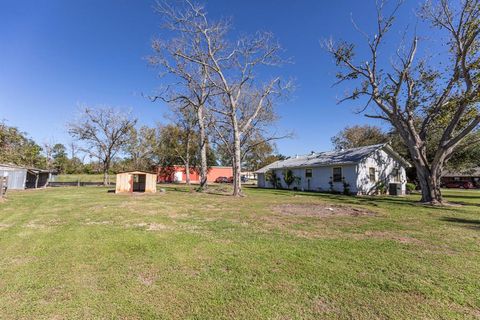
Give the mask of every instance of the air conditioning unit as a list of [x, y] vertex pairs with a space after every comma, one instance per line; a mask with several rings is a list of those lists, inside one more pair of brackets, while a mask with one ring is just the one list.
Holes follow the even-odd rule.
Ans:
[[399, 196], [402, 195], [402, 184], [400, 183], [390, 183], [389, 186], [389, 195], [395, 196]]

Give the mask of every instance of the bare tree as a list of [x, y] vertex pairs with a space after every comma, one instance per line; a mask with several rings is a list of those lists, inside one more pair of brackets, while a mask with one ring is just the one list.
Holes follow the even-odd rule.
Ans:
[[[158, 37], [151, 43], [155, 54], [149, 57], [150, 64], [161, 68], [163, 75], [171, 75], [177, 83], [162, 89], [159, 94], [150, 98], [154, 101], [159, 99], [177, 108], [180, 114], [192, 115], [187, 109], [194, 110], [198, 127], [200, 150], [200, 191], [207, 188], [207, 178], [208, 168], [207, 157], [208, 137], [207, 133], [208, 123], [206, 106], [213, 93], [212, 87], [209, 80], [211, 71], [206, 67], [205, 63], [196, 63], [200, 61], [205, 61], [208, 57], [205, 52], [205, 42], [198, 26], [204, 25], [203, 17], [196, 15], [193, 5], [186, 0], [183, 4], [189, 8], [178, 9], [165, 1], [157, 3], [156, 10], [163, 19], [163, 29], [168, 31], [171, 36], [168, 41]], [[183, 119], [189, 121], [191, 119]]]
[[131, 169], [138, 170], [152, 170], [154, 165], [153, 156], [155, 148], [158, 143], [156, 133], [156, 129], [147, 126], [143, 126], [138, 129], [132, 127], [129, 133], [129, 137], [128, 141], [125, 145], [125, 151], [129, 157], [128, 162]]
[[[227, 41], [227, 36], [230, 25], [227, 20], [210, 21], [203, 6], [194, 4], [187, 0], [182, 8], [173, 7], [166, 4], [161, 5], [161, 11], [166, 17], [170, 25], [182, 31], [186, 30], [194, 35], [195, 46], [194, 54], [186, 54], [181, 50], [174, 52], [177, 57], [201, 67], [208, 79], [208, 84], [215, 90], [217, 103], [213, 107], [209, 104], [209, 109], [220, 117], [216, 120], [217, 132], [221, 133], [218, 127], [228, 125], [232, 134], [231, 145], [231, 152], [233, 156], [234, 189], [233, 194], [237, 196], [241, 195], [241, 141], [243, 137], [255, 124], [258, 117], [262, 114], [263, 110], [273, 107], [275, 98], [283, 92], [286, 86], [281, 86], [280, 77], [276, 77], [262, 84], [256, 77], [259, 68], [263, 66], [275, 66], [283, 62], [279, 54], [281, 50], [271, 33], [259, 32], [251, 36], [242, 37], [234, 42]], [[223, 137], [227, 144], [229, 140]]]
[[45, 168], [50, 170], [51, 169], [53, 168], [53, 148], [55, 144], [55, 143], [52, 138], [52, 140], [48, 141], [45, 141], [42, 145], [43, 152], [45, 156]]
[[[479, 107], [480, 97], [479, 80], [480, 56], [479, 52], [480, 14], [480, 5], [478, 0], [464, 0], [450, 3], [446, 0], [425, 3], [421, 10], [421, 17], [446, 34], [448, 51], [443, 58], [443, 65], [435, 66], [426, 58], [417, 58], [418, 36], [414, 35], [406, 49], [401, 48], [395, 53], [396, 57], [389, 67], [380, 61], [382, 45], [387, 34], [391, 30], [400, 2], [389, 15], [384, 15], [385, 1], [377, 4], [377, 28], [375, 36], [370, 36], [354, 25], [365, 38], [368, 45], [369, 59], [365, 62], [356, 63], [354, 43], [326, 41], [326, 47], [342, 70], [338, 75], [339, 82], [348, 81], [360, 82], [359, 86], [340, 101], [365, 97], [369, 100], [362, 110], [367, 110], [372, 103], [376, 113], [365, 116], [388, 121], [394, 127], [407, 147], [415, 166], [422, 193], [422, 203], [441, 203], [440, 178], [445, 165], [459, 144], [477, 128], [480, 122]], [[434, 130], [441, 130], [441, 137], [430, 160], [427, 156], [427, 140]]]
[[102, 164], [102, 169], [104, 178], [103, 180], [104, 186], [109, 184], [108, 172], [110, 168], [112, 160], [125, 145], [129, 138], [129, 132], [135, 125], [137, 120], [131, 118], [130, 114], [119, 111], [112, 108], [101, 108], [95, 109], [87, 107], [82, 110], [80, 117], [74, 121], [68, 124], [68, 131], [70, 135], [80, 141], [84, 141], [85, 145], [79, 149], [94, 158], [98, 159]]
[[77, 157], [78, 147], [77, 143], [75, 141], [71, 141], [69, 144], [70, 156], [71, 159], [73, 159]]

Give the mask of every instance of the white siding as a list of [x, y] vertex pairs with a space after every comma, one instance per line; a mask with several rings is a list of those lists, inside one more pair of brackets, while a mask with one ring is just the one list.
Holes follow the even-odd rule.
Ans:
[[[377, 191], [379, 183], [384, 183], [387, 193], [389, 187], [389, 183], [401, 183], [402, 189], [402, 193], [405, 194], [406, 178], [405, 167], [400, 161], [387, 150], [379, 149], [367, 157], [357, 164], [321, 166], [313, 167], [291, 168], [295, 176], [300, 177], [299, 183], [293, 183], [289, 188], [308, 191], [320, 191], [327, 192], [331, 191], [330, 181], [333, 179], [333, 167], [342, 167], [342, 177], [349, 185], [350, 193], [357, 194], [373, 194]], [[258, 175], [258, 187], [273, 188], [272, 184], [266, 180], [264, 172]], [[281, 188], [287, 188], [283, 175], [285, 169], [273, 169], [279, 180]], [[344, 192], [344, 186], [343, 182], [333, 182], [333, 191], [340, 192]], [[375, 168], [375, 181], [371, 182], [369, 178], [369, 168]], [[399, 181], [396, 181], [392, 173], [397, 168], [399, 172]], [[306, 169], [312, 169], [312, 177], [306, 178]]]
[[[292, 168], [291, 170], [296, 177], [300, 177], [299, 183], [293, 183], [290, 187], [290, 189], [298, 188], [298, 190], [311, 191], [322, 191], [326, 192], [330, 191], [330, 179], [333, 175], [333, 166], [325, 166], [323, 167], [301, 168]], [[334, 167], [342, 167], [342, 175], [350, 185], [350, 193], [357, 193], [356, 180], [356, 165], [340, 165]], [[271, 183], [265, 180], [265, 174], [258, 174], [258, 187], [272, 188], [273, 187]], [[287, 189], [287, 185], [284, 180], [284, 169], [276, 169], [275, 173], [279, 180], [281, 188]], [[343, 182], [335, 182], [333, 185], [333, 191], [343, 192], [344, 189]], [[312, 177], [308, 179], [305, 175], [306, 173], [306, 169], [312, 169]]]
[[[388, 183], [399, 182], [402, 184], [402, 193], [405, 194], [406, 180], [406, 174], [405, 169], [401, 163], [383, 150], [379, 150], [358, 164], [358, 169], [357, 188], [359, 193], [364, 194], [374, 194], [379, 183], [383, 182], [388, 191]], [[376, 182], [371, 182], [369, 178], [369, 168], [375, 168]], [[395, 178], [391, 175], [395, 168], [399, 169], [400, 177], [400, 181], [395, 181]]]
[[259, 173], [257, 176], [257, 183], [258, 187], [262, 188], [266, 188], [265, 179], [265, 174], [263, 173]]

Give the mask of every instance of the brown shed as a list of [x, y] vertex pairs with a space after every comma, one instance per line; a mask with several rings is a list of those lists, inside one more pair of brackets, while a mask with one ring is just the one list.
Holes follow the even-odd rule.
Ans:
[[116, 193], [138, 192], [155, 193], [156, 191], [156, 177], [157, 177], [155, 173], [140, 171], [129, 171], [127, 172], [121, 172], [116, 175]]

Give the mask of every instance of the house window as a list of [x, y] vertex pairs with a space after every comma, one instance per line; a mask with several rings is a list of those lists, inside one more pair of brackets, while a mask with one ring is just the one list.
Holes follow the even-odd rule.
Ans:
[[342, 168], [340, 167], [334, 167], [333, 170], [333, 182], [342, 182]]
[[305, 177], [307, 178], [311, 178], [312, 176], [312, 169], [306, 169], [305, 172]]
[[400, 170], [398, 169], [393, 169], [391, 174], [394, 182], [400, 182], [401, 180]]
[[371, 167], [369, 169], [369, 178], [370, 182], [374, 182], [376, 181], [376, 177], [375, 168]]

